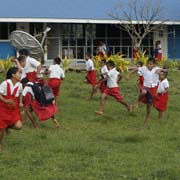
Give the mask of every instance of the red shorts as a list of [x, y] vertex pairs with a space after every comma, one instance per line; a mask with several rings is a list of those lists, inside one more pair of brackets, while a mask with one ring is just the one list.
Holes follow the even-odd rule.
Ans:
[[57, 78], [50, 78], [48, 81], [48, 85], [52, 88], [54, 96], [59, 96], [59, 91], [61, 83], [61, 80]]
[[37, 72], [33, 71], [35, 72], [31, 72], [27, 73], [26, 74], [27, 79], [31, 82], [35, 82], [37, 79]]
[[100, 87], [99, 88], [102, 94], [104, 91], [107, 87], [106, 85], [106, 81], [102, 81], [101, 83], [100, 81]]
[[88, 71], [86, 78], [89, 84], [92, 84], [90, 85], [95, 86], [97, 84], [96, 79], [96, 71], [94, 70], [92, 71]]
[[105, 94], [112, 96], [119, 102], [121, 102], [123, 98], [121, 94], [120, 93], [120, 88], [118, 87], [113, 88], [109, 88], [107, 87], [104, 91]]
[[168, 93], [158, 93], [157, 97], [155, 99], [154, 103], [154, 107], [158, 110], [162, 111], [166, 111], [168, 102]]
[[156, 57], [157, 60], [160, 61], [162, 60], [162, 53], [158, 53]]

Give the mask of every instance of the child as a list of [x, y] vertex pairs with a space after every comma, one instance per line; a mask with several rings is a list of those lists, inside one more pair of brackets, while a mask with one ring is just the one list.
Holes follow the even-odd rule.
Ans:
[[137, 67], [129, 73], [131, 74], [137, 71], [138, 71], [142, 74], [144, 78], [143, 87], [139, 96], [138, 100], [140, 103], [140, 101], [146, 104], [146, 111], [145, 124], [149, 122], [151, 107], [154, 101], [155, 96], [158, 85], [159, 74], [161, 70], [160, 68], [156, 66], [156, 62], [154, 58], [149, 58], [147, 62], [147, 65], [142, 67]]
[[61, 83], [61, 80], [64, 80], [65, 77], [63, 69], [60, 67], [61, 59], [58, 57], [57, 56], [54, 60], [54, 65], [51, 65], [48, 70], [47, 73], [48, 75], [49, 73], [49, 77], [48, 84], [52, 89], [55, 97], [55, 104], [57, 104], [57, 99], [59, 95], [59, 91]]
[[85, 54], [86, 65], [86, 69], [87, 73], [86, 78], [87, 81], [86, 82], [90, 84], [91, 84], [92, 88], [92, 90], [89, 98], [86, 99], [90, 100], [92, 96], [92, 95], [94, 92], [95, 87], [96, 83], [96, 72], [95, 70], [93, 61], [90, 59], [90, 54], [88, 53]]
[[154, 52], [154, 56], [156, 60], [161, 61], [162, 59], [162, 50], [161, 41], [158, 40], [157, 42], [156, 40]]
[[100, 79], [98, 83], [97, 81], [97, 84], [94, 89], [93, 94], [92, 92], [90, 98], [91, 100], [95, 92], [97, 92], [98, 87], [99, 88], [102, 94], [106, 88], [107, 81], [103, 81], [105, 80], [103, 79], [107, 77], [108, 70], [106, 64], [106, 60], [104, 59], [102, 59], [100, 63], [101, 68], [100, 69]]
[[22, 118], [20, 112], [20, 107], [22, 104], [21, 91], [22, 93], [22, 84], [18, 81], [20, 81], [20, 73], [18, 68], [16, 67], [12, 67], [7, 71], [6, 80], [1, 83], [0, 86], [0, 131], [0, 149], [2, 149], [2, 141], [4, 133], [4, 130], [10, 128], [18, 130], [22, 128]]
[[27, 79], [23, 79], [23, 84], [26, 84], [23, 90], [23, 94], [22, 92], [23, 98], [23, 104], [25, 112], [32, 123], [34, 127], [35, 128], [39, 128], [37, 124], [34, 119], [33, 114], [32, 116], [32, 111], [34, 111], [37, 116], [38, 117], [40, 121], [44, 121], [50, 119], [48, 118], [52, 118], [52, 120], [55, 124], [56, 128], [59, 128], [60, 126], [60, 125], [57, 120], [56, 120], [54, 116], [57, 111], [57, 109], [56, 105], [52, 103], [46, 106], [43, 105], [38, 102], [35, 98], [35, 96], [31, 86], [35, 83], [31, 82], [27, 82], [29, 81]]
[[115, 69], [115, 65], [113, 61], [109, 60], [111, 61], [108, 61], [107, 65], [109, 72], [108, 70], [107, 77], [103, 79], [105, 80], [103, 81], [107, 80], [107, 87], [104, 91], [101, 97], [100, 104], [100, 106], [99, 111], [95, 111], [96, 114], [101, 115], [103, 114], [104, 110], [104, 106], [106, 97], [109, 95], [114, 97], [117, 101], [118, 102], [124, 105], [127, 109], [127, 110], [131, 112], [132, 110], [132, 106], [130, 106], [127, 102], [123, 100], [123, 98], [120, 93], [120, 90], [118, 84], [121, 78], [120, 73]]
[[27, 79], [31, 82], [35, 82], [38, 74], [40, 74], [41, 67], [41, 63], [35, 59], [30, 57], [29, 57], [28, 53], [29, 54], [27, 49], [23, 49], [19, 50], [19, 55], [21, 56], [25, 56], [25, 60], [26, 62], [24, 68], [23, 65], [20, 63], [23, 68], [24, 74], [25, 74]]
[[160, 120], [161, 120], [163, 116], [163, 112], [165, 112], [167, 108], [168, 99], [168, 95], [169, 83], [167, 79], [167, 76], [168, 72], [162, 70], [159, 75], [159, 83], [158, 87], [157, 92], [158, 93], [154, 103], [154, 107], [159, 111], [158, 118]]

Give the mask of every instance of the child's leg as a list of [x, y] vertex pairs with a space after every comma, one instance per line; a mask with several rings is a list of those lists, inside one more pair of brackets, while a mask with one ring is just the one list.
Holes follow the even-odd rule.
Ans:
[[29, 119], [32, 123], [34, 128], [39, 128], [38, 124], [36, 123], [32, 114], [32, 111], [31, 113], [28, 106], [26, 109], [25, 107], [25, 112]]
[[56, 120], [54, 116], [52, 116], [52, 120], [56, 127], [57, 128], [61, 127], [60, 126], [59, 122]]
[[150, 116], [151, 108], [152, 104], [147, 104], [146, 107], [146, 115], [144, 124], [146, 124], [150, 122]]
[[0, 150], [2, 150], [3, 146], [2, 147], [2, 142], [4, 134], [4, 129], [0, 129]]
[[161, 120], [162, 120], [163, 116], [163, 111], [159, 110], [158, 109], [159, 114], [158, 112], [158, 119]]
[[97, 91], [97, 87], [95, 86], [93, 86], [89, 97], [88, 96], [87, 100], [91, 100], [93, 97], [93, 96]]
[[141, 98], [146, 95], [147, 91], [144, 89], [142, 89], [138, 97], [138, 100], [135, 102], [134, 106], [138, 108], [139, 106], [140, 101], [141, 103]]
[[129, 112], [132, 112], [132, 105], [129, 105], [126, 101], [123, 100], [119, 102], [126, 107]]
[[104, 110], [105, 98], [106, 100], [107, 94], [103, 93], [101, 97], [100, 104], [100, 106], [99, 111], [96, 111], [96, 114], [103, 114]]
[[21, 122], [20, 120], [16, 122], [11, 128], [16, 130], [20, 130], [22, 127], [22, 120]]

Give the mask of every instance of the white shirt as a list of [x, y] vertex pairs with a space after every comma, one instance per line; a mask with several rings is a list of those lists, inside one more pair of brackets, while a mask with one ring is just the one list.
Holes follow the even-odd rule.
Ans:
[[19, 82], [17, 82], [14, 86], [13, 84], [11, 80], [12, 79], [10, 79], [3, 81], [0, 85], [0, 93], [5, 96], [7, 95], [7, 81], [10, 85], [10, 89], [11, 93], [11, 96], [13, 92], [16, 87], [18, 87], [18, 89], [15, 95], [15, 97], [19, 97], [19, 96], [22, 92], [22, 90], [23, 88], [21, 83]]
[[117, 83], [119, 74], [121, 74], [114, 68], [108, 71], [107, 88], [108, 86], [108, 88], [112, 88], [119, 87]]
[[167, 79], [163, 79], [165, 80], [159, 81], [159, 83], [157, 91], [159, 93], [164, 93], [165, 92], [168, 87], [169, 89], [169, 83]]
[[[94, 64], [92, 60], [90, 59], [88, 59], [85, 64], [86, 66], [86, 70], [88, 71], [94, 70]], [[90, 69], [91, 67], [91, 70]]]
[[23, 69], [22, 73], [26, 73], [25, 74], [30, 72], [34, 72], [35, 71], [36, 73], [37, 69], [37, 68], [41, 63], [35, 59], [28, 56], [26, 58], [26, 64], [24, 68]]
[[104, 66], [100, 68], [100, 72], [103, 77], [106, 78], [107, 76], [108, 70], [106, 65], [104, 65]]
[[59, 66], [61, 65], [56, 64], [55, 65], [51, 65], [49, 68], [50, 74], [49, 73], [49, 78], [56, 78], [60, 79], [65, 77], [65, 75], [63, 69]]
[[160, 43], [157, 47], [158, 49], [158, 53], [162, 53], [162, 47]]
[[[30, 93], [32, 96], [34, 100], [34, 93], [31, 87], [27, 86], [25, 86], [22, 92], [22, 95], [25, 96], [26, 96], [27, 93]], [[28, 82], [27, 85], [30, 84], [28, 85], [33, 85], [33, 83], [32, 82]]]
[[159, 75], [156, 71], [161, 68], [157, 67], [155, 67], [151, 70], [148, 69], [147, 66], [142, 66], [144, 67], [139, 67], [138, 70], [142, 75], [144, 78], [144, 84], [143, 84], [145, 87], [152, 88], [158, 85]]

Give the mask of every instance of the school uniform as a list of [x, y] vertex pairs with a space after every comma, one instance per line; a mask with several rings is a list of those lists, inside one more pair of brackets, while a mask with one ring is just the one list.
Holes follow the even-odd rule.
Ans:
[[[90, 85], [95, 86], [97, 84], [96, 79], [96, 71], [95, 70], [93, 61], [90, 59], [88, 59], [85, 64], [86, 65], [86, 69], [87, 73], [86, 78], [89, 84], [92, 84]], [[91, 70], [88, 69], [92, 68], [91, 69]]]
[[99, 90], [100, 88], [101, 93], [103, 93], [107, 86], [107, 81], [103, 81], [103, 79], [107, 77], [108, 70], [106, 65], [104, 65], [104, 66], [100, 68], [100, 75], [101, 73], [100, 78], [100, 82], [99, 80], [100, 85]]
[[[31, 87], [27, 86], [25, 86], [22, 93], [23, 97], [23, 102], [24, 108], [32, 108], [35, 113], [40, 121], [44, 121], [47, 120], [53, 116], [54, 116], [57, 111], [58, 110], [56, 105], [55, 104], [51, 104], [47, 106], [43, 106], [35, 99], [34, 92], [33, 92]], [[33, 85], [33, 83], [32, 82], [28, 82], [27, 85], [30, 84], [28, 85]]]
[[64, 78], [65, 76], [63, 69], [59, 66], [61, 65], [56, 64], [55, 65], [51, 65], [49, 68], [50, 73], [49, 76], [48, 85], [52, 88], [54, 96], [59, 96], [59, 91], [61, 83], [61, 78]]
[[158, 54], [157, 52], [156, 59], [159, 61], [163, 60], [162, 59], [162, 47], [160, 43], [157, 48], [158, 50]]
[[1, 101], [0, 102], [0, 129], [3, 129], [8, 127], [14, 125], [17, 121], [22, 120], [21, 113], [20, 115], [19, 100], [19, 95], [21, 94], [22, 90], [22, 84], [19, 82], [17, 82], [14, 86], [10, 79], [3, 81], [0, 85], [0, 93], [4, 98], [8, 100], [9, 99], [13, 100], [14, 104], [15, 105], [10, 105], [5, 103]]
[[154, 107], [158, 110], [162, 111], [166, 111], [168, 102], [168, 92], [165, 92], [168, 87], [169, 89], [169, 83], [167, 79], [162, 80], [164, 81], [159, 81], [159, 85], [157, 90], [157, 94], [158, 93], [154, 103]]
[[144, 80], [144, 79], [143, 75], [139, 70], [138, 73], [138, 77], [139, 75], [137, 82], [138, 80], [138, 84], [139, 90], [140, 92], [143, 86]]
[[156, 95], [156, 93], [158, 86], [159, 74], [155, 72], [159, 69], [160, 69], [159, 67], [155, 67], [151, 70], [149, 70], [147, 66], [142, 66], [144, 67], [139, 67], [138, 70], [143, 76], [144, 79], [143, 84], [143, 89], [146, 89], [147, 91], [146, 95], [145, 96], [141, 98], [141, 102], [149, 104], [153, 103], [155, 95]]
[[119, 102], [121, 102], [123, 98], [121, 94], [120, 93], [120, 89], [117, 83], [119, 74], [121, 74], [114, 68], [110, 70], [109, 70], [107, 75], [108, 75], [107, 83], [107, 87], [104, 91], [105, 94], [112, 96]]
[[35, 59], [28, 56], [26, 58], [26, 64], [22, 71], [23, 73], [24, 74], [25, 74], [27, 79], [31, 82], [35, 82], [37, 78], [36, 79], [37, 73], [37, 68], [41, 63]]

